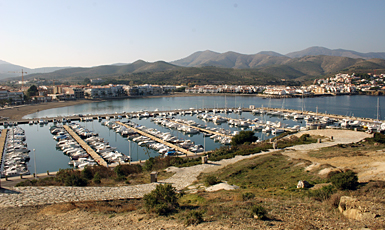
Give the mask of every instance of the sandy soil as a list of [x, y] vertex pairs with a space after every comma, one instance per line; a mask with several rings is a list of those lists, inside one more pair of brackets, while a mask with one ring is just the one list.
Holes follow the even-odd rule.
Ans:
[[[331, 165], [337, 169], [350, 169], [358, 173], [359, 182], [367, 182], [371, 180], [385, 180], [385, 153], [383, 150], [366, 152], [360, 156], [340, 157], [342, 156], [323, 159], [324, 158], [316, 158], [309, 156], [309, 152], [320, 148], [340, 144], [354, 143], [368, 137], [372, 137], [372, 134], [368, 134], [363, 132], [356, 132], [348, 130], [309, 130], [311, 131], [302, 132], [296, 135], [301, 135], [304, 133], [308, 133], [311, 135], [318, 135], [323, 137], [323, 143], [298, 146], [292, 147], [282, 153], [292, 158], [299, 158], [311, 161], [313, 163], [305, 170], [315, 170], [322, 166], [327, 164]], [[332, 168], [326, 168], [319, 173], [326, 175], [330, 170], [336, 170]], [[333, 140], [330, 139], [333, 135]]]

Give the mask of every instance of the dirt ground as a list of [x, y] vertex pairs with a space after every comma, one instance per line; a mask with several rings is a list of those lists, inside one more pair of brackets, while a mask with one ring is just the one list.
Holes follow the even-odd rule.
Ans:
[[[282, 153], [292, 158], [296, 158], [305, 159], [311, 161], [312, 163], [306, 170], [313, 170], [324, 165], [329, 165], [333, 166], [320, 171], [321, 175], [323, 173], [326, 175], [330, 170], [341, 169], [341, 170], [350, 169], [356, 172], [360, 182], [367, 182], [371, 180], [385, 180], [385, 149], [365, 152], [361, 155], [345, 157], [346, 156], [339, 156], [327, 158], [320, 158], [312, 157], [308, 154], [316, 149], [310, 145], [300, 147], [294, 150], [287, 150]], [[302, 132], [296, 135], [302, 135], [303, 133], [307, 133], [311, 135], [317, 135], [322, 136], [325, 143], [325, 145], [332, 145], [352, 143], [358, 142], [367, 137], [372, 137], [372, 134], [368, 134], [363, 132], [356, 132], [348, 130], [331, 130], [313, 130]], [[333, 135], [333, 140], [330, 139]]]

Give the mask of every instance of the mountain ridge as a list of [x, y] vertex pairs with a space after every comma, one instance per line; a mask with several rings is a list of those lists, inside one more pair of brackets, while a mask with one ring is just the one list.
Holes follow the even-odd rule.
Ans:
[[[31, 69], [16, 65], [0, 60], [0, 79], [20, 76], [21, 69], [28, 73], [27, 78], [37, 77], [58, 79], [59, 78], [78, 78], [115, 77], [118, 75], [141, 74], [170, 71], [182, 68], [192, 68], [213, 67], [226, 69], [226, 71], [248, 69], [253, 69], [273, 77], [279, 77], [291, 79], [313, 77], [334, 73], [334, 72], [349, 69], [383, 69], [385, 57], [385, 53], [362, 53], [341, 49], [333, 50], [322, 47], [316, 46], [304, 50], [291, 53], [284, 55], [271, 51], [264, 51], [254, 54], [243, 54], [232, 51], [228, 51], [224, 53], [220, 53], [208, 50], [195, 52], [187, 57], [170, 62], [159, 61], [155, 62], [147, 62], [143, 60], [138, 60], [130, 64], [120, 63], [90, 67], [50, 67]], [[370, 59], [371, 55], [375, 57], [384, 57], [378, 58]], [[19, 72], [11, 74], [8, 72]], [[343, 55], [352, 57], [345, 57]]]

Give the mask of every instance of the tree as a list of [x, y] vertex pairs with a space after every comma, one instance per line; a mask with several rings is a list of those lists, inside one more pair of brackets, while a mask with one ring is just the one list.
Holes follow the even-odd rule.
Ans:
[[232, 138], [231, 145], [236, 146], [236, 145], [240, 145], [246, 142], [250, 142], [248, 143], [254, 142], [259, 139], [257, 138], [259, 137], [254, 136], [254, 132], [252, 131], [241, 131], [240, 133], [236, 135]]
[[90, 84], [91, 84], [91, 82], [89, 78], [85, 78], [83, 82], [84, 82], [85, 85]]
[[30, 98], [32, 96], [37, 96], [38, 94], [38, 90], [36, 86], [34, 85], [33, 85], [27, 90], [27, 94]]

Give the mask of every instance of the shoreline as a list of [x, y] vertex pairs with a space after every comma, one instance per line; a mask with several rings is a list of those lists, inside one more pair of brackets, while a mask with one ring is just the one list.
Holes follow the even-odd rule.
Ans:
[[[254, 94], [244, 94], [222, 93], [212, 93], [208, 94], [204, 93], [193, 93], [177, 92], [173, 94], [159, 95], [133, 96], [129, 96], [117, 98], [90, 99], [85, 99], [69, 101], [59, 101], [49, 102], [34, 104], [28, 104], [15, 106], [11, 107], [1, 108], [0, 111], [0, 120], [7, 120], [11, 121], [16, 120], [21, 120], [25, 116], [37, 112], [50, 109], [70, 106], [83, 104], [113, 100], [134, 99], [147, 98], [170, 97], [188, 97], [211, 96], [233, 96], [250, 97], [271, 98], [275, 99], [288, 98], [287, 96], [274, 95]], [[324, 97], [337, 96], [341, 95], [336, 95], [324, 94], [322, 95], [311, 96], [314, 97], [319, 97], [326, 96]], [[359, 94], [353, 94], [356, 95], [361, 95]]]
[[50, 109], [70, 106], [83, 104], [113, 100], [133, 99], [146, 98], [171, 97], [185, 97], [208, 96], [225, 96], [223, 95], [232, 96], [255, 96], [255, 94], [245, 95], [223, 94], [202, 94], [180, 93], [173, 93], [175, 94], [157, 95], [135, 96], [131, 96], [116, 98], [91, 99], [87, 99], [68, 101], [57, 101], [34, 104], [19, 105], [11, 107], [8, 107], [0, 109], [0, 118], [8, 118], [7, 120], [11, 121], [16, 120], [21, 120], [25, 116], [37, 112]]

